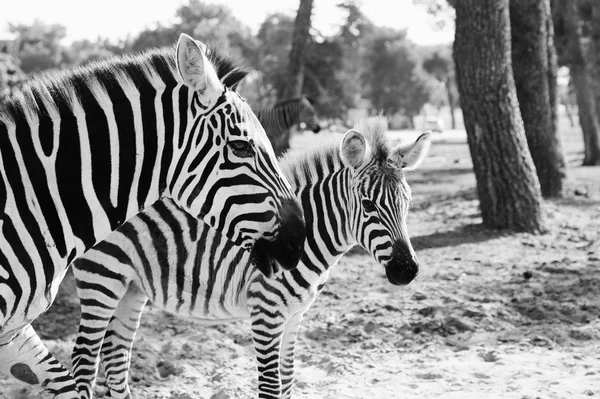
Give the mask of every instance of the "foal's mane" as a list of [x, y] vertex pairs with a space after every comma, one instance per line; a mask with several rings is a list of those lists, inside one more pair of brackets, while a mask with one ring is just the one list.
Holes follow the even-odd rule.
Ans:
[[[340, 149], [341, 139], [337, 137], [323, 140], [323, 142], [306, 149], [300, 149], [288, 151], [281, 157], [280, 162], [281, 167], [286, 177], [292, 181], [303, 177], [319, 179], [333, 171], [344, 167], [340, 155]], [[373, 159], [378, 162], [384, 162], [387, 158], [390, 152], [390, 145], [386, 137], [388, 122], [387, 118], [383, 116], [376, 116], [367, 118], [361, 121], [356, 125], [355, 130], [363, 134], [370, 148]], [[292, 183], [297, 185], [297, 181]]]

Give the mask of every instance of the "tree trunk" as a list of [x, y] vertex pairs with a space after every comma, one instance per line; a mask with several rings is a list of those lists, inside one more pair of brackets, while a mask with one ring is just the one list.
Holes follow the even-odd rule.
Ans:
[[456, 16], [456, 29], [453, 55], [456, 67], [456, 73], [468, 142], [473, 162], [483, 222], [487, 226], [518, 231], [538, 232], [543, 230], [540, 187], [529, 151], [518, 104], [511, 62], [509, 7], [508, 0], [483, 1], [479, 0], [461, 0], [455, 2]]
[[[309, 43], [310, 35], [312, 7], [313, 7], [313, 0], [300, 0], [300, 2], [295, 22], [287, 73], [287, 83], [282, 93], [280, 93], [279, 100], [283, 100], [301, 96], [304, 80], [304, 70], [306, 54], [306, 49]], [[277, 157], [290, 148], [290, 134], [289, 130], [282, 134], [280, 138], [274, 143], [273, 147]]]
[[451, 80], [448, 76], [445, 81], [445, 85], [447, 92], [448, 101], [450, 114], [451, 118], [451, 127], [453, 130], [456, 129], [456, 124], [454, 108], [455, 110], [455, 102], [454, 97], [452, 92], [451, 81]]
[[[593, 91], [595, 95], [596, 114], [600, 121], [600, 4], [596, 1], [591, 3], [592, 5], [592, 17], [591, 21], [592, 27], [592, 31], [590, 47], [590, 52], [592, 56], [592, 69]], [[589, 165], [600, 165], [598, 144], [599, 140], [597, 134], [596, 136], [590, 135], [588, 144], [590, 147], [589, 156]]]
[[551, 33], [548, 28], [552, 24], [549, 0], [510, 0], [510, 14], [512, 38], [512, 64], [517, 96], [530, 152], [535, 165], [543, 197], [561, 197], [563, 190], [563, 181], [566, 176], [566, 168], [561, 143], [558, 136], [556, 126], [556, 60]]
[[576, 95], [579, 114], [579, 121], [582, 129], [584, 140], [584, 158], [583, 165], [600, 165], [600, 123], [598, 116], [596, 102], [593, 91], [593, 81], [590, 75], [591, 68], [586, 58], [581, 39], [581, 23], [578, 11], [578, 1], [572, 0], [563, 0], [562, 4], [564, 15], [565, 29], [568, 40], [569, 53], [570, 57], [570, 72]]
[[564, 154], [560, 140], [560, 135], [558, 131], [558, 79], [558, 59], [554, 37], [554, 23], [552, 18], [551, 1], [549, 0], [544, 0], [546, 10], [546, 20], [545, 18], [547, 36], [546, 37], [547, 41], [546, 44], [548, 64], [548, 71], [549, 97], [553, 131], [556, 136], [560, 146], [562, 160], [565, 165], [564, 166], [566, 169], [566, 163], [564, 159]]

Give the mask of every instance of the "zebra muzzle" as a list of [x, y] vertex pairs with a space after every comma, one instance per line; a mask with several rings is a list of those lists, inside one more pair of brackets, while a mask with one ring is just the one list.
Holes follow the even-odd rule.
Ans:
[[399, 239], [393, 244], [392, 251], [392, 258], [385, 267], [387, 277], [389, 282], [394, 285], [408, 285], [418, 274], [419, 268], [419, 264], [418, 260], [407, 244]]

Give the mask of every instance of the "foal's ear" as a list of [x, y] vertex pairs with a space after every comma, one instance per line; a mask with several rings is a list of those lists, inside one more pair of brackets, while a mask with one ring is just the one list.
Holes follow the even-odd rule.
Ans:
[[430, 132], [425, 132], [413, 143], [405, 144], [401, 144], [395, 147], [390, 153], [389, 158], [403, 169], [407, 171], [415, 170], [421, 163], [425, 157], [431, 145], [431, 136]]
[[343, 162], [346, 166], [355, 170], [359, 169], [370, 161], [371, 157], [370, 148], [363, 135], [354, 129], [350, 129], [345, 135], [340, 146], [340, 155]]
[[177, 44], [176, 55], [177, 70], [185, 85], [198, 92], [201, 97], [201, 102], [206, 102], [218, 98], [221, 94], [224, 88], [219, 79], [215, 67], [209, 60], [206, 55], [207, 49], [203, 43], [196, 41], [186, 34], [181, 34]]

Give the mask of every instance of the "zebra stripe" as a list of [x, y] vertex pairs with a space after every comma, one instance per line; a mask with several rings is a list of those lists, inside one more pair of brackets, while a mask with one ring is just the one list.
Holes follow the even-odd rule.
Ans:
[[384, 118], [375, 118], [363, 123], [364, 135], [353, 130], [347, 133], [340, 147], [339, 143], [305, 152], [292, 151], [281, 159], [282, 168], [302, 204], [308, 231], [301, 263], [296, 269], [279, 273], [275, 278], [266, 278], [253, 263], [250, 252], [233, 244], [218, 232], [193, 218], [170, 200], [147, 209], [132, 219], [74, 263], [74, 271], [82, 304], [82, 316], [78, 338], [73, 353], [74, 374], [81, 392], [90, 392], [97, 372], [97, 356], [101, 354], [112, 398], [130, 397], [130, 392], [127, 384], [131, 347], [144, 304], [149, 299], [156, 305], [170, 312], [208, 321], [221, 322], [243, 318], [251, 318], [259, 373], [259, 398], [290, 397], [292, 388], [294, 342], [302, 316], [324, 286], [330, 269], [348, 249], [357, 243], [367, 249], [379, 263], [385, 266], [391, 284], [406, 284], [417, 275], [418, 263], [406, 232], [406, 218], [410, 201], [410, 192], [403, 171], [416, 167], [425, 155], [430, 143], [429, 135], [424, 134], [412, 145], [390, 148], [385, 138], [387, 122]]
[[[177, 49], [154, 50], [138, 56], [118, 58], [73, 71], [35, 80], [0, 108], [0, 328], [0, 372], [27, 368], [33, 376], [50, 375], [56, 360], [50, 357], [39, 363], [34, 353], [20, 351], [11, 342], [27, 339], [43, 347], [33, 329], [25, 328], [51, 305], [69, 264], [131, 217], [162, 198], [170, 198], [193, 217], [222, 232], [229, 240], [247, 248], [264, 239], [274, 241], [260, 248], [274, 248], [288, 242], [294, 247], [290, 254], [266, 253], [294, 268], [300, 255], [304, 224], [299, 206], [287, 181], [283, 178], [267, 136], [245, 101], [223, 83], [235, 84], [247, 73], [227, 58], [182, 34]], [[39, 380], [49, 391], [74, 389], [74, 384], [63, 380], [64, 368], [55, 368], [57, 379]]]
[[277, 103], [271, 108], [263, 109], [256, 112], [256, 115], [271, 140], [280, 137], [282, 133], [291, 128], [295, 125], [301, 123], [306, 123], [307, 127], [315, 133], [317, 133], [321, 130], [318, 120], [318, 116], [316, 111], [311, 103], [305, 95], [300, 97], [286, 100]]

